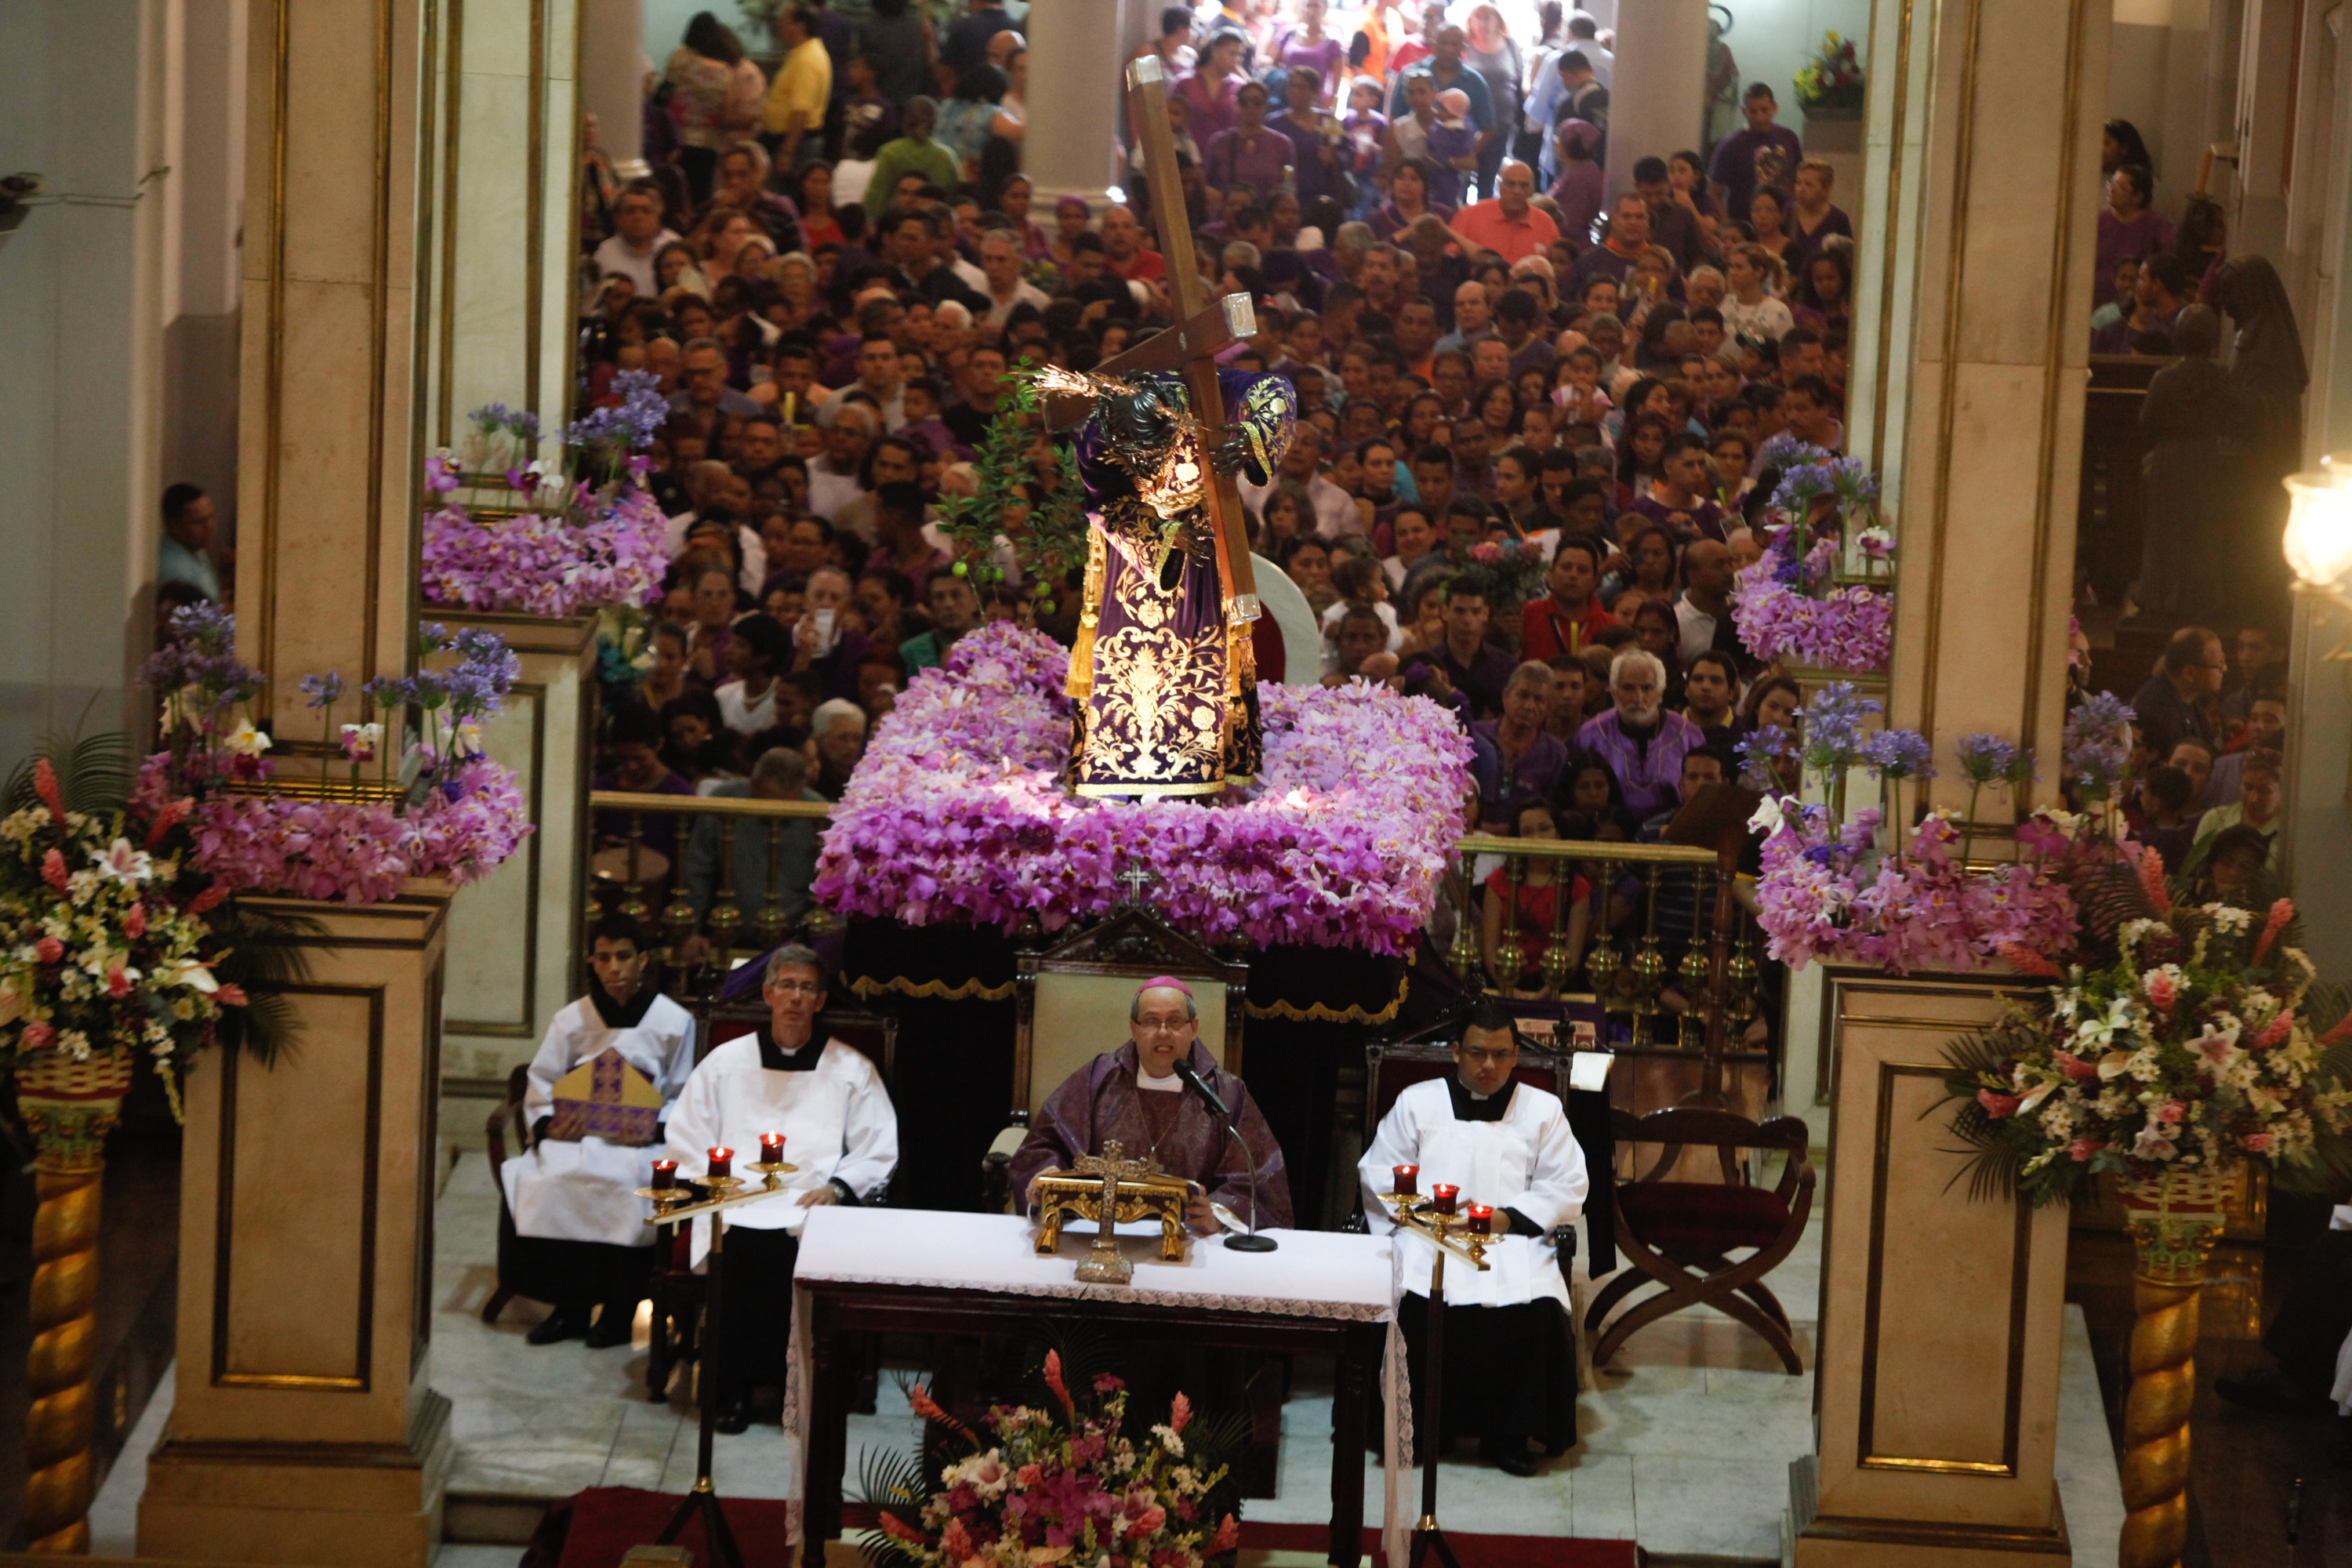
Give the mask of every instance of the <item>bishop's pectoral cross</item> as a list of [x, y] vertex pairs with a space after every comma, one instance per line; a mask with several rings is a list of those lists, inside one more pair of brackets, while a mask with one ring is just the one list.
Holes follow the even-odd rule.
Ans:
[[1149, 1162], [1123, 1160], [1124, 1145], [1118, 1140], [1105, 1141], [1103, 1155], [1078, 1155], [1072, 1168], [1082, 1175], [1098, 1176], [1102, 1182], [1098, 1231], [1087, 1258], [1076, 1267], [1076, 1277], [1080, 1281], [1121, 1284], [1131, 1282], [1133, 1264], [1117, 1248], [1116, 1229], [1119, 1181], [1142, 1182], [1153, 1173]]
[[[1214, 357], [1221, 349], [1256, 334], [1253, 301], [1244, 293], [1211, 300], [1198, 269], [1168, 115], [1161, 62], [1156, 53], [1133, 61], [1129, 67], [1127, 101], [1132, 136], [1142, 153], [1155, 228], [1181, 324], [1097, 365], [1096, 374], [1181, 371], [1205, 458], [1225, 441], [1225, 413]], [[1215, 531], [1216, 563], [1229, 623], [1240, 626], [1261, 616], [1241, 499], [1234, 477], [1209, 468], [1205, 491], [1209, 515]], [[1094, 404], [1083, 395], [1064, 394], [1048, 400], [1048, 427], [1062, 431], [1084, 422]]]

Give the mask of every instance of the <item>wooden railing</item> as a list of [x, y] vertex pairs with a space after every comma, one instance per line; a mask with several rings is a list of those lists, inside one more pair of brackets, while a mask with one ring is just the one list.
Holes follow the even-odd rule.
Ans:
[[[1538, 1000], [1594, 1003], [1630, 1021], [1626, 1033], [1635, 1051], [1704, 1054], [1714, 1063], [1759, 1057], [1738, 1048], [1738, 1036], [1759, 1013], [1757, 930], [1738, 903], [1727, 851], [1676, 845], [1538, 840], [1475, 836], [1457, 841], [1449, 890], [1457, 925], [1445, 956], [1462, 981]], [[783, 834], [793, 822], [827, 820], [831, 807], [822, 803], [597, 791], [589, 797], [601, 837], [585, 917], [613, 907], [634, 915], [661, 934], [665, 966], [681, 972], [690, 952], [719, 971], [791, 938], [823, 934], [832, 917], [813, 900], [797, 917], [790, 913], [783, 879]], [[1523, 947], [1518, 896], [1536, 865], [1549, 865], [1563, 889], [1580, 873], [1591, 877], [1584, 941], [1573, 939], [1574, 900], [1556, 897], [1538, 959], [1531, 963]], [[690, 836], [699, 822], [710, 822], [718, 838], [716, 874], [705, 915], [698, 921], [684, 863]], [[1500, 858], [1506, 875], [1499, 938], [1488, 952], [1471, 876], [1486, 857]], [[746, 921], [736, 877], [736, 847], [745, 831], [765, 834], [764, 869], [756, 914]], [[1674, 877], [1691, 879], [1690, 920], [1686, 931], [1660, 929], [1661, 894]], [[1631, 930], [1613, 932], [1609, 919], [1618, 883], [1629, 874], [1639, 879]], [[678, 862], [665, 866], [645, 841], [648, 818], [672, 819]], [[1659, 1038], [1662, 1016], [1675, 1019], [1671, 1039]], [[1675, 1010], [1662, 1001], [1671, 989], [1685, 1005]]]

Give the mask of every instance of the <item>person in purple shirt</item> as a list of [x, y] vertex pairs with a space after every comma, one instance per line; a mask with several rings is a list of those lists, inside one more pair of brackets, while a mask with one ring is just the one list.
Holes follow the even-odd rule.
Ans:
[[1579, 749], [1595, 753], [1609, 764], [1622, 788], [1625, 807], [1642, 821], [1678, 803], [1682, 757], [1705, 743], [1703, 732], [1689, 719], [1664, 708], [1665, 669], [1658, 657], [1638, 647], [1618, 653], [1611, 667], [1612, 710], [1588, 721], [1577, 733]]
[[1471, 725], [1473, 741], [1488, 742], [1494, 751], [1478, 746], [1471, 769], [1480, 793], [1482, 826], [1486, 832], [1507, 835], [1518, 805], [1550, 799], [1570, 758], [1566, 744], [1544, 730], [1551, 704], [1552, 673], [1545, 663], [1531, 660], [1516, 667], [1504, 688], [1500, 717]]
[[[612, 718], [609, 750], [615, 765], [593, 778], [594, 790], [690, 796], [697, 793], [692, 784], [671, 770], [660, 753], [665, 736], [659, 718], [640, 703], [618, 710]], [[645, 849], [661, 857], [675, 870], [678, 816], [667, 813], [636, 814], [642, 828], [638, 841]], [[593, 833], [600, 844], [625, 844], [629, 838], [631, 813], [604, 811], [594, 814]], [[655, 878], [648, 860], [646, 882], [665, 882], [667, 877]]]
[[1313, 67], [1297, 66], [1286, 78], [1286, 110], [1270, 123], [1293, 144], [1294, 193], [1301, 208], [1328, 195], [1345, 207], [1352, 203], [1354, 192], [1346, 175], [1346, 135], [1339, 121], [1318, 108], [1324, 79]]
[[1760, 80], [1748, 87], [1741, 106], [1748, 128], [1724, 138], [1716, 147], [1708, 171], [1711, 184], [1721, 192], [1729, 216], [1745, 221], [1753, 193], [1761, 186], [1785, 184], [1802, 158], [1801, 143], [1793, 132], [1774, 123], [1778, 102], [1771, 88]]
[[1707, 494], [1714, 474], [1706, 441], [1687, 433], [1670, 435], [1660, 460], [1660, 474], [1647, 493], [1637, 498], [1627, 510], [1663, 526], [1680, 543], [1701, 538], [1720, 541], [1726, 538], [1724, 508]]
[[2169, 253], [2175, 248], [2175, 232], [2169, 221], [2150, 208], [2154, 184], [2150, 172], [2143, 165], [2128, 164], [2117, 168], [2107, 180], [2108, 204], [2098, 215], [2093, 307], [2106, 304], [2114, 296], [2114, 278], [2118, 264], [2127, 258]]
[[1236, 124], [1212, 136], [1204, 146], [1202, 177], [1212, 191], [1223, 192], [1239, 184], [1265, 196], [1281, 188], [1286, 169], [1290, 168], [1300, 155], [1288, 135], [1265, 123], [1269, 96], [1264, 85], [1251, 81], [1236, 94]]

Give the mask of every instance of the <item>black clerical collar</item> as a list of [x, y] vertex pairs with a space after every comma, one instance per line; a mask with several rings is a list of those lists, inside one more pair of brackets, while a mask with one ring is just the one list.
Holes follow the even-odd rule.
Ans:
[[1507, 1081], [1501, 1092], [1483, 1098], [1476, 1097], [1463, 1082], [1457, 1075], [1446, 1079], [1455, 1120], [1466, 1121], [1497, 1121], [1505, 1120], [1516, 1089], [1516, 1080]]
[[761, 1026], [755, 1031], [761, 1066], [763, 1069], [793, 1072], [813, 1071], [824, 1051], [824, 1041], [813, 1031], [809, 1040], [797, 1052], [784, 1053], [777, 1044], [769, 1026]]
[[653, 1003], [660, 994], [658, 987], [641, 984], [626, 1005], [614, 1003], [601, 982], [591, 988], [589, 996], [598, 1016], [608, 1028], [632, 1028], [640, 1025]]

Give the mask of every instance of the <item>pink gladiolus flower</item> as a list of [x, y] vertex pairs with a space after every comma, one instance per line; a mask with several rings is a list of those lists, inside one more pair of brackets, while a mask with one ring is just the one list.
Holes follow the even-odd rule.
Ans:
[[2014, 1115], [2022, 1102], [2023, 1097], [1999, 1093], [1990, 1089], [1980, 1089], [1977, 1097], [1978, 1102], [1993, 1120], [2005, 1119]]
[[147, 919], [144, 905], [134, 904], [126, 913], [122, 922], [125, 934], [134, 940], [143, 936], [147, 928]]
[[69, 877], [64, 858], [58, 849], [52, 847], [44, 854], [41, 868], [41, 879], [55, 891], [62, 895], [68, 891]]
[[2281, 898], [2272, 905], [2264, 926], [2252, 952], [2251, 963], [2261, 965], [2272, 945], [2292, 919], [2294, 911], [2291, 900]]
[[249, 998], [240, 986], [234, 984], [224, 983], [217, 985], [214, 993], [214, 1000], [222, 1005], [239, 1006], [249, 1005]]
[[1234, 1516], [1229, 1513], [1224, 1516], [1216, 1531], [1212, 1545], [1212, 1552], [1221, 1552], [1232, 1550], [1239, 1543], [1239, 1527]]
[[57, 937], [45, 935], [35, 943], [35, 953], [39, 962], [46, 963], [56, 963], [63, 957], [66, 950], [63, 943]]
[[2067, 1079], [2074, 1081], [2085, 1081], [2098, 1078], [2097, 1064], [2085, 1061], [2070, 1052], [2057, 1051], [2053, 1053], [2053, 1061]]
[[46, 1049], [52, 1046], [58, 1036], [54, 1027], [45, 1023], [36, 1021], [26, 1026], [23, 1032], [23, 1042], [26, 1048], [33, 1050]]
[[2077, 1137], [2069, 1143], [2068, 1152], [2072, 1159], [2077, 1163], [2088, 1163], [2105, 1144], [2087, 1137]]
[[2288, 1037], [2294, 1026], [2294, 1015], [2291, 1009], [2284, 1010], [2246, 1044], [2246, 1048], [2252, 1050], [2268, 1049], [2281, 1043]]
[[1172, 1432], [1181, 1434], [1192, 1416], [1192, 1409], [1187, 1396], [1181, 1391], [1175, 1394], [1171, 1403], [1170, 1426]]
[[56, 773], [48, 757], [37, 758], [34, 773], [35, 787], [38, 797], [61, 825], [65, 811]]
[[1068, 1413], [1075, 1415], [1074, 1404], [1064, 1382], [1061, 1361], [1056, 1351], [1048, 1350], [1044, 1365], [1045, 1379], [1049, 1389]]
[[131, 987], [131, 984], [124, 969], [119, 964], [110, 967], [106, 976], [106, 983], [109, 994], [113, 999], [120, 1000], [128, 996]]
[[2250, 1152], [2263, 1153], [2271, 1151], [2275, 1142], [2275, 1135], [2268, 1132], [2259, 1132], [2248, 1135], [2242, 1140], [2242, 1146]]
[[928, 1546], [928, 1538], [919, 1531], [898, 1519], [895, 1515], [885, 1512], [879, 1516], [879, 1523], [884, 1532], [896, 1539], [915, 1546]]
[[2159, 1014], [2169, 1014], [2176, 1005], [2178, 993], [2177, 984], [2171, 974], [2160, 968], [2149, 971], [2144, 979], [2144, 988], [2151, 1006]]

